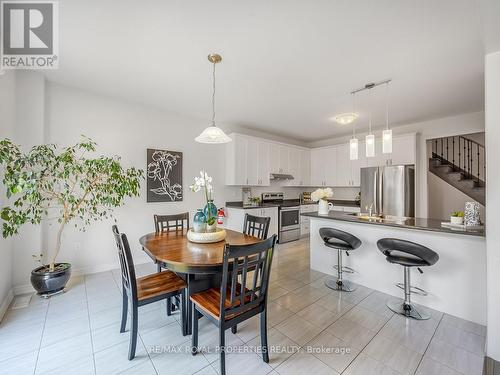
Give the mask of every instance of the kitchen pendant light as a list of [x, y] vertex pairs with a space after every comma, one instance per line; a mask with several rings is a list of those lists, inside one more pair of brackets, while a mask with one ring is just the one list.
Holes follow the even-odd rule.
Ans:
[[[354, 120], [353, 127], [353, 135], [350, 141], [350, 148], [349, 146], [350, 152], [350, 160], [358, 160], [358, 156], [359, 144], [358, 140], [356, 137], [355, 121]], [[352, 112], [354, 115], [355, 111], [355, 93], [352, 93], [352, 101], [353, 105]]]
[[208, 127], [197, 137], [195, 139], [196, 142], [208, 144], [221, 144], [230, 142], [233, 140], [225, 134], [223, 130], [216, 126], [215, 120], [216, 116], [215, 110], [216, 78], [216, 64], [222, 62], [222, 57], [217, 54], [208, 54], [208, 59], [213, 65], [213, 82], [212, 105], [212, 124]]
[[369, 118], [369, 134], [365, 136], [366, 148], [366, 157], [374, 157], [375, 155], [375, 138], [372, 132], [372, 92], [370, 87], [369, 92], [369, 96], [370, 98], [369, 103], [370, 107]]
[[383, 154], [388, 154], [392, 153], [392, 131], [389, 127], [389, 82], [387, 82], [386, 85], [386, 128], [383, 132], [382, 143], [382, 150]]

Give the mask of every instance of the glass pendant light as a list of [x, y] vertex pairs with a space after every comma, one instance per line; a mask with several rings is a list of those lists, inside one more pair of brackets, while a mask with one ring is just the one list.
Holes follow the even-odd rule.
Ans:
[[370, 88], [369, 91], [370, 102], [369, 105], [370, 106], [369, 119], [369, 134], [365, 136], [366, 150], [366, 157], [374, 157], [375, 155], [375, 138], [373, 134], [372, 133], [372, 102], [371, 98], [372, 92]]
[[382, 151], [385, 155], [386, 154], [392, 153], [392, 131], [389, 127], [389, 97], [388, 99], [389, 93], [388, 94], [389, 88], [389, 82], [387, 82], [386, 85], [386, 128], [383, 132], [382, 145]]
[[[354, 120], [353, 127], [353, 135], [351, 139], [350, 140], [350, 160], [358, 160], [358, 145], [359, 143], [357, 137], [356, 139], [355, 126], [355, 122]], [[352, 113], [355, 114], [355, 93], [352, 93], [352, 98], [353, 108]]]
[[216, 87], [215, 83], [216, 75], [216, 64], [221, 62], [222, 58], [219, 54], [209, 54], [208, 59], [213, 65], [213, 83], [212, 106], [212, 122], [211, 126], [207, 127], [199, 136], [195, 138], [196, 142], [208, 144], [220, 144], [227, 143], [233, 140], [223, 132], [223, 130], [216, 126], [215, 119], [216, 116], [215, 111], [215, 99]]

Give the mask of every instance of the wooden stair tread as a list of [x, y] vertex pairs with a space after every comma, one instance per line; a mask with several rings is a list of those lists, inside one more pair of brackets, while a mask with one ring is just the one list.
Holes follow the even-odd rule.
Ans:
[[138, 300], [143, 300], [158, 296], [163, 294], [170, 293], [184, 289], [187, 287], [186, 282], [176, 274], [170, 271], [165, 271], [139, 278], [137, 278], [137, 292]]

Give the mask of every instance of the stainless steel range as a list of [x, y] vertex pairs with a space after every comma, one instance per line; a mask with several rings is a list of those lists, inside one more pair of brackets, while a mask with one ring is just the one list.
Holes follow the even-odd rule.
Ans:
[[284, 200], [284, 194], [280, 192], [262, 193], [262, 205], [271, 204], [278, 206], [278, 243], [284, 243], [300, 239], [300, 203], [297, 201], [292, 201], [288, 202]]

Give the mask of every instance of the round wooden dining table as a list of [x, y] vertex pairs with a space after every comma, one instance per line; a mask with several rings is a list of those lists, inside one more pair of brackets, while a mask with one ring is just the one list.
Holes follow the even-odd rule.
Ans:
[[226, 237], [224, 241], [206, 244], [202, 244], [190, 242], [187, 238], [187, 231], [185, 230], [151, 233], [142, 236], [139, 240], [140, 244], [145, 252], [151, 257], [153, 261], [162, 267], [177, 273], [186, 280], [187, 284], [186, 303], [187, 309], [184, 321], [185, 322], [184, 331], [185, 334], [191, 334], [191, 329], [192, 305], [190, 300], [190, 296], [195, 293], [209, 288], [217, 284], [217, 275], [222, 272], [223, 256], [224, 249], [226, 244], [237, 245], [253, 244], [260, 241], [258, 238], [250, 236], [240, 232], [226, 229]]

